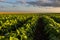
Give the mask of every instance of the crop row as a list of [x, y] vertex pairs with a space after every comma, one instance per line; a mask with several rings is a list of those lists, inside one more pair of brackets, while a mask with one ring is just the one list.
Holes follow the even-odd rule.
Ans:
[[35, 27], [37, 23], [37, 21], [39, 17], [37, 16], [25, 16], [17, 15], [19, 16], [13, 15], [14, 16], [10, 15], [4, 15], [0, 16], [1, 21], [0, 19], [0, 40], [33, 40], [34, 35], [33, 34], [35, 30]]

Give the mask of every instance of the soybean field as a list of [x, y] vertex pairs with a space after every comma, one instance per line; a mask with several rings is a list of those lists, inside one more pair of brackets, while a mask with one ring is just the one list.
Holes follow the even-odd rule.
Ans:
[[0, 40], [60, 40], [60, 14], [0, 14]]

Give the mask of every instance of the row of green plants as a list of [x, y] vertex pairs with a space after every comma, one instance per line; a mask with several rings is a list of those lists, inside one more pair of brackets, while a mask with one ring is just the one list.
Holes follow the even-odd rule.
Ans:
[[60, 16], [43, 16], [42, 19], [44, 26], [44, 30], [45, 34], [47, 34], [48, 35], [48, 39], [51, 40], [60, 40]]
[[34, 16], [28, 15], [30, 16], [24, 15], [1, 15], [0, 18], [0, 40], [33, 40], [34, 34], [36, 28], [34, 27], [37, 25], [37, 21], [39, 18], [39, 16], [36, 16], [32, 15]]
[[[48, 15], [50, 16], [46, 15], [48, 16], [44, 15], [39, 15], [41, 16], [37, 15], [1, 15], [0, 18], [0, 40], [34, 40], [34, 36], [36, 36], [34, 34], [36, 30], [36, 29], [38, 26], [39, 25], [40, 25], [45, 28], [43, 30], [44, 34], [46, 34], [48, 39], [51, 40], [60, 40], [60, 16], [55, 16], [57, 15], [52, 16]], [[40, 20], [39, 22], [40, 19], [42, 23], [39, 24]], [[41, 29], [40, 26], [39, 28]], [[38, 25], [37, 26], [37, 24], [38, 24]], [[43, 25], [42, 26], [42, 24], [43, 24]], [[40, 30], [39, 29], [39, 31], [40, 31]], [[38, 38], [38, 37], [37, 36], [37, 38]]]

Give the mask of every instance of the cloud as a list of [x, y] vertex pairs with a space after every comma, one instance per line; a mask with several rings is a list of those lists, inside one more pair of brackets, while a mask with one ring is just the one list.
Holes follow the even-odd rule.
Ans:
[[6, 0], [0, 0], [0, 2], [4, 2]]
[[60, 0], [38, 0], [35, 2], [30, 1], [32, 2], [26, 2], [29, 4], [35, 6], [49, 6], [56, 7], [60, 7]]
[[18, 1], [15, 1], [20, 3], [25, 4], [27, 0], [16, 0]]
[[9, 2], [6, 2], [6, 0], [0, 0], [0, 2], [11, 4], [14, 6], [16, 6], [18, 4], [24, 5], [22, 4], [27, 5], [25, 4], [36, 6], [40, 6], [38, 7], [43, 6], [46, 7], [44, 6], [55, 7], [60, 7], [60, 0], [37, 0], [33, 1], [21, 0], [14, 0], [17, 2], [11, 2], [13, 1]]
[[26, 0], [15, 0], [15, 2], [9, 1], [7, 1], [3, 0], [5, 1], [1, 0], [1, 2], [10, 4], [14, 5], [17, 4], [15, 5], [20, 4], [25, 4], [26, 2]]

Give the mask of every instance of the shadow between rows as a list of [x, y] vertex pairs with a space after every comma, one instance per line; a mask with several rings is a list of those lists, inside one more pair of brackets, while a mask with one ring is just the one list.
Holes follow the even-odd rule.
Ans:
[[42, 18], [39, 18], [38, 23], [36, 26], [36, 29], [34, 35], [34, 39], [32, 40], [48, 40], [48, 36], [49, 35], [45, 34], [44, 29], [45, 26], [43, 21]]

